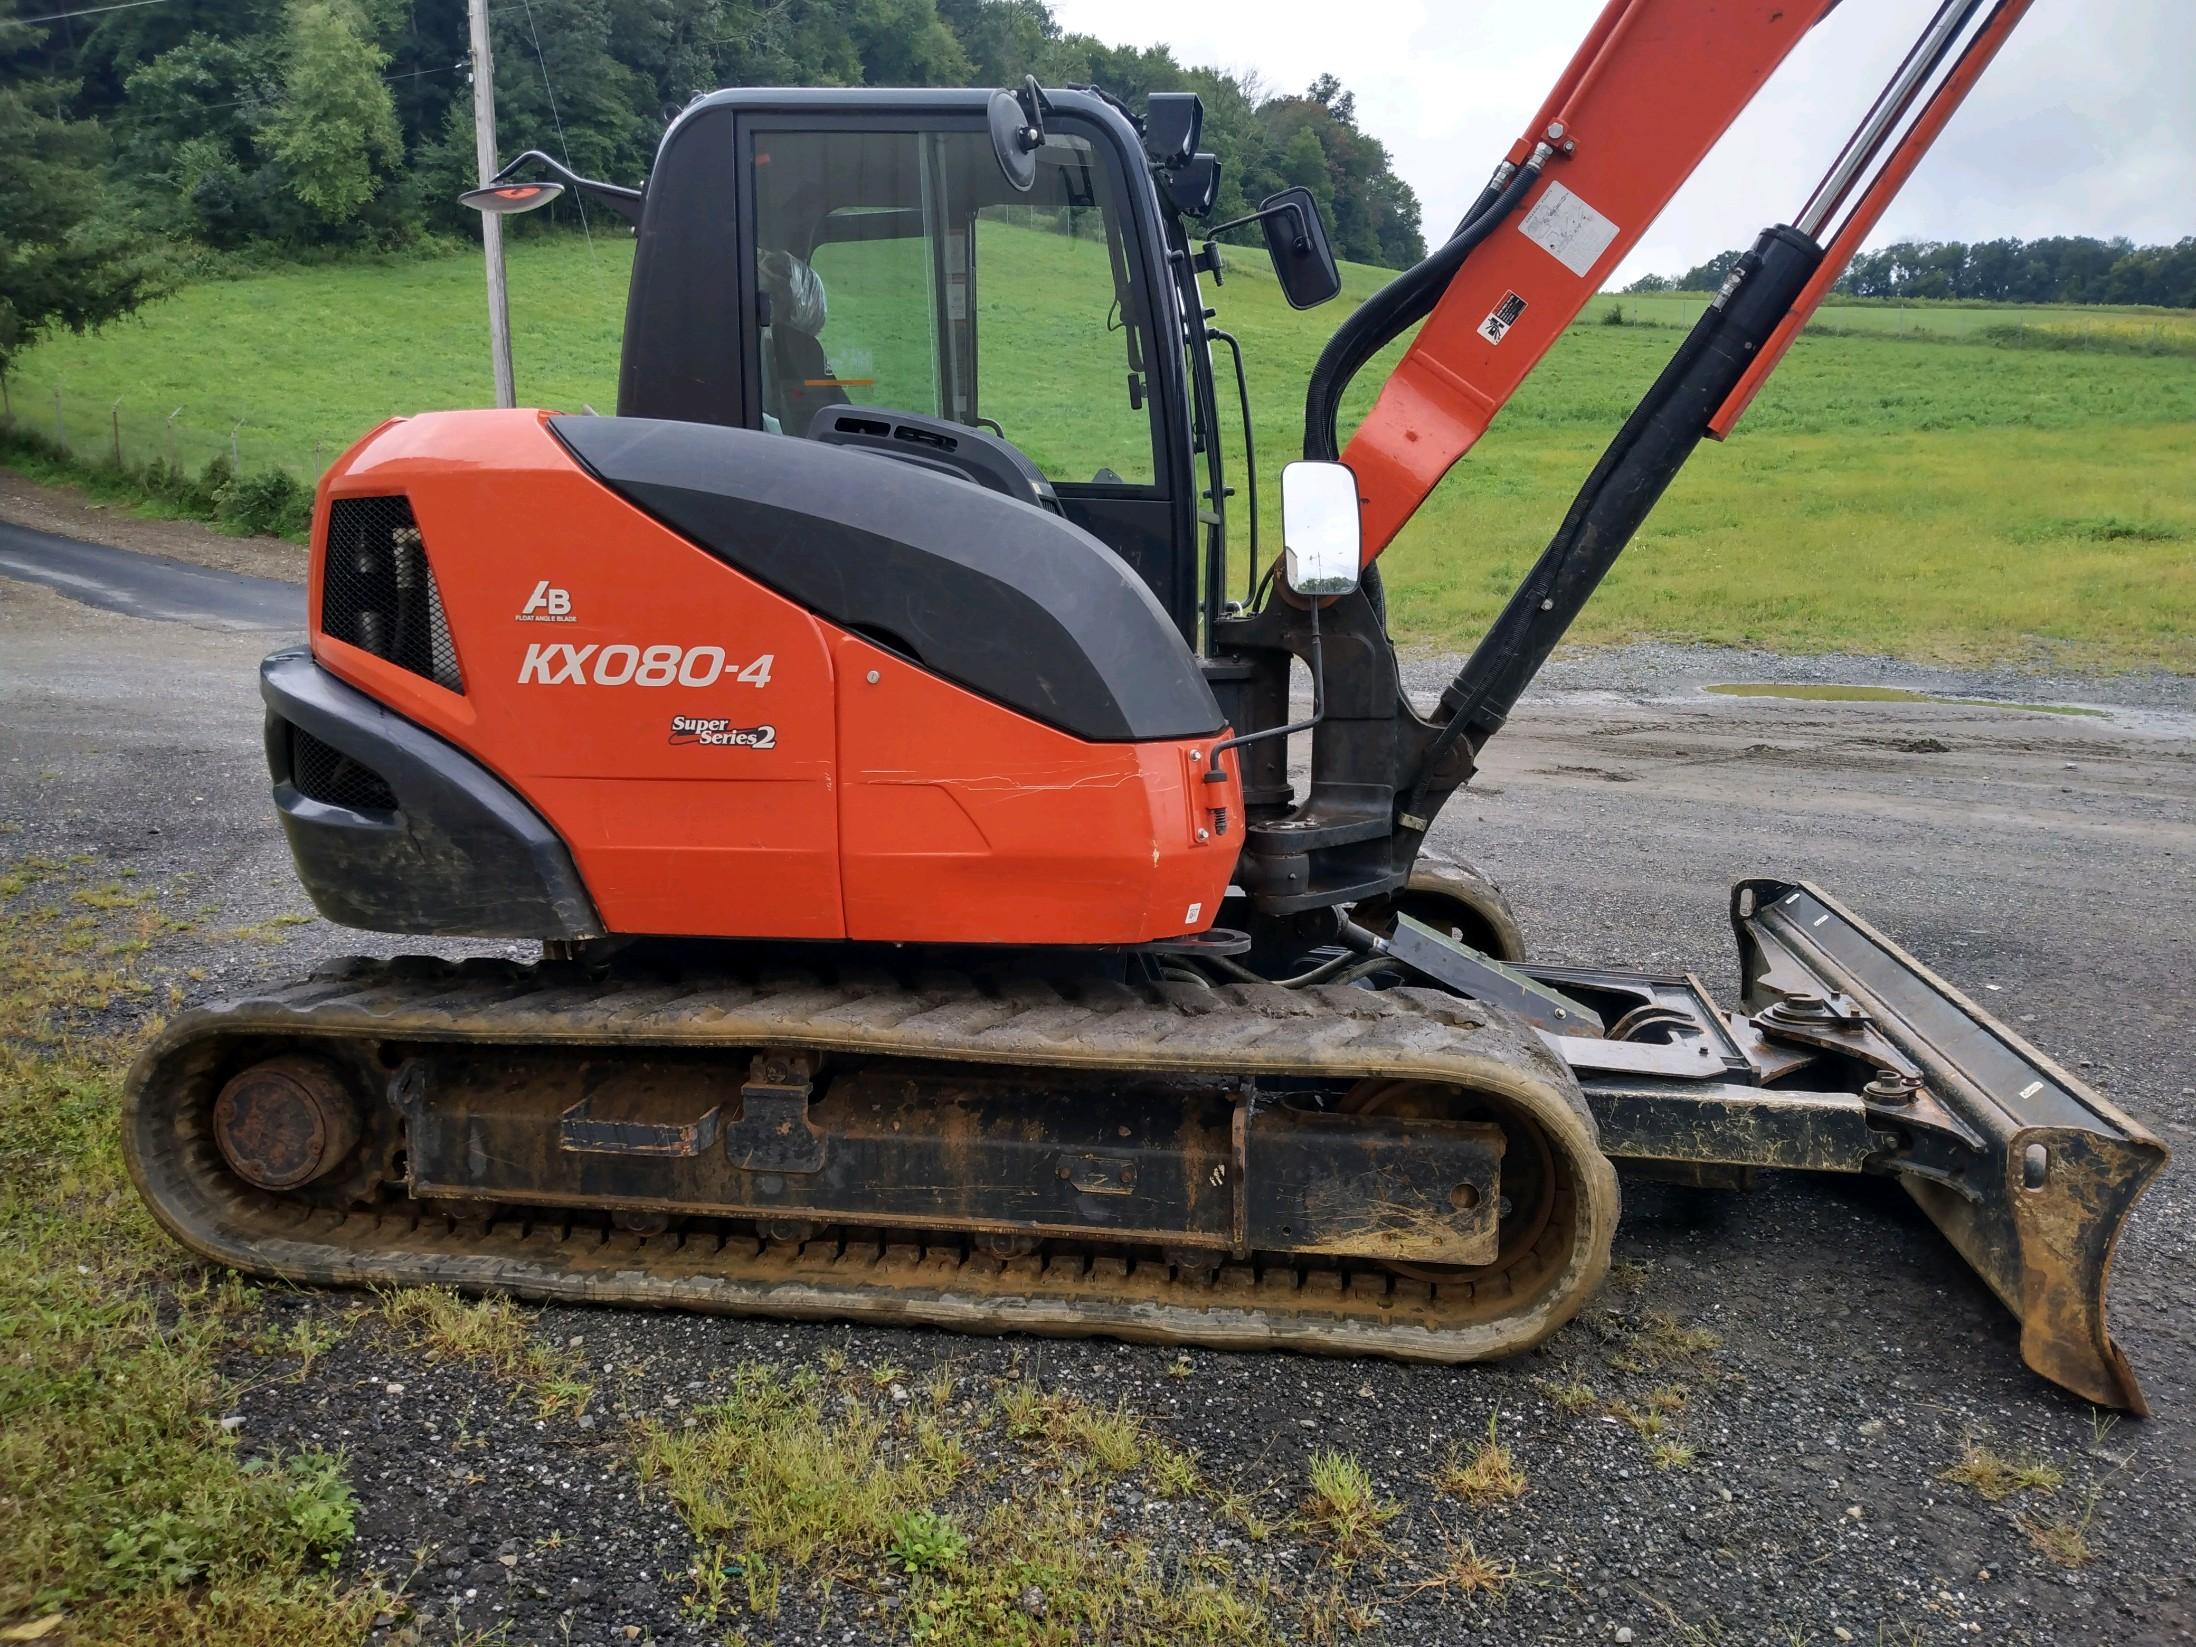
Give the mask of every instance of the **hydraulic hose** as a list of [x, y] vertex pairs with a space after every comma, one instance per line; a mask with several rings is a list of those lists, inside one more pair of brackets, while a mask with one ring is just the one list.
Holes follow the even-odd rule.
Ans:
[[1341, 399], [1353, 377], [1383, 346], [1428, 315], [1467, 257], [1501, 225], [1539, 178], [1547, 155], [1539, 150], [1482, 209], [1476, 209], [1442, 247], [1380, 289], [1343, 322], [1326, 344], [1309, 379], [1306, 396], [1304, 454], [1307, 460], [1334, 461], [1340, 456], [1338, 423]]
[[1505, 722], [1511, 708], [1705, 433], [1708, 420], [1746, 370], [1820, 264], [1824, 249], [1800, 231], [1781, 226], [1764, 232], [1608, 446], [1579, 492], [1551, 542], [1441, 697], [1446, 720], [1424, 755], [1401, 815], [1405, 827], [1423, 829], [1431, 823], [1426, 804], [1434, 775], [1458, 741], [1470, 735], [1480, 744]]

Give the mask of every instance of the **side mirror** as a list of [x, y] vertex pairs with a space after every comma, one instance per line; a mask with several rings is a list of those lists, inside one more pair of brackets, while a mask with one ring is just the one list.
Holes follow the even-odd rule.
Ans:
[[1353, 471], [1339, 462], [1295, 461], [1285, 465], [1281, 475], [1285, 578], [1290, 589], [1303, 596], [1343, 595], [1358, 587], [1361, 558], [1361, 531], [1358, 487]]
[[1035, 77], [1026, 75], [1022, 86], [1015, 91], [999, 90], [992, 93], [987, 105], [987, 124], [996, 158], [1006, 180], [1016, 191], [1027, 193], [1034, 187], [1037, 170], [1036, 151], [1044, 145], [1044, 115], [1052, 106]]
[[1276, 275], [1289, 304], [1298, 310], [1315, 306], [1336, 296], [1341, 290], [1340, 276], [1316, 202], [1307, 187], [1296, 186], [1264, 199], [1258, 214]]
[[487, 214], [508, 215], [530, 211], [547, 204], [564, 193], [564, 185], [558, 181], [493, 184], [464, 192], [457, 198], [460, 204]]

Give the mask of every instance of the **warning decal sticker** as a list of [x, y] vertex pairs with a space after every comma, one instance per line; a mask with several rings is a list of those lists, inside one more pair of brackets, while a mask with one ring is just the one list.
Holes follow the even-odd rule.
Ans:
[[1510, 328], [1525, 311], [1527, 304], [1516, 292], [1510, 291], [1478, 328], [1479, 335], [1491, 343], [1500, 343]]
[[1617, 235], [1617, 225], [1557, 181], [1552, 182], [1520, 224], [1520, 232], [1548, 252], [1574, 274], [1584, 278]]

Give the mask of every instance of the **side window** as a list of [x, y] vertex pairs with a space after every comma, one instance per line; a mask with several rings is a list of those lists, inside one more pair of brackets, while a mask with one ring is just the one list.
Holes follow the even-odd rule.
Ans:
[[1053, 188], [1055, 205], [989, 205], [977, 212], [975, 270], [978, 394], [983, 411], [1057, 483], [1153, 484], [1156, 476], [1142, 325], [1124, 325], [1123, 311], [1138, 312], [1128, 261], [1109, 240], [1110, 216], [1099, 208], [1068, 205], [1068, 178], [1091, 175], [1085, 166], [1041, 166], [1036, 193]]
[[930, 261], [924, 239], [902, 235], [860, 238], [864, 220], [892, 214], [836, 212], [827, 227], [834, 232], [854, 231], [853, 237], [827, 240], [815, 247], [810, 264], [822, 283], [828, 310], [828, 330], [818, 336], [838, 385], [853, 400], [935, 415], [940, 412], [935, 344], [926, 305], [909, 302], [909, 294], [923, 294], [930, 280]]
[[1021, 448], [1056, 485], [1153, 485], [1156, 467], [1143, 294], [1122, 234], [1114, 182], [1087, 141], [1051, 133], [1039, 152], [1036, 187], [1023, 194], [1007, 183], [982, 128], [890, 131], [864, 125], [835, 131], [764, 130], [753, 138], [754, 257], [761, 304], [753, 328], [765, 428], [804, 435], [822, 407], [852, 402], [990, 428]]

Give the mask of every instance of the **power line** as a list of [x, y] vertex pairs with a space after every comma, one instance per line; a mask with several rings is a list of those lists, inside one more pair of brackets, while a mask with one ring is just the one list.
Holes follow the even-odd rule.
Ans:
[[[535, 28], [530, 0], [523, 0], [528, 31], [542, 76], [564, 163], [568, 171], [571, 167], [569, 150], [549, 73]], [[583, 233], [588, 249], [590, 268], [594, 267], [594, 248], [582, 191], [575, 190], [572, 195], [582, 221]]]
[[24, 26], [61, 21], [84, 16], [163, 3], [167, 0], [118, 0], [116, 3], [36, 17], [16, 19], [0, 19], [0, 26], [10, 22]]

